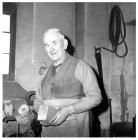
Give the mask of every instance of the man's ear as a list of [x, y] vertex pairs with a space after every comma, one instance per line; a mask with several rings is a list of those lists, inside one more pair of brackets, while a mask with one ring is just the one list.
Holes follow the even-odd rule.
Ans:
[[66, 50], [68, 46], [68, 40], [66, 39], [64, 39], [64, 49]]

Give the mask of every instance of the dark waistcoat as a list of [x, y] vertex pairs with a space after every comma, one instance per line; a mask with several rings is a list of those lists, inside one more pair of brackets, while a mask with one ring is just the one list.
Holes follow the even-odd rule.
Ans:
[[66, 58], [64, 62], [61, 66], [60, 65], [57, 72], [54, 77], [52, 73], [52, 71], [53, 65], [51, 65], [42, 82], [41, 87], [41, 92], [44, 99], [50, 99], [54, 98], [61, 99], [74, 99], [79, 98], [83, 96], [84, 96], [83, 89], [81, 82], [77, 79], [75, 78], [74, 74], [75, 70], [78, 60], [78, 59], [74, 57], [67, 54]]

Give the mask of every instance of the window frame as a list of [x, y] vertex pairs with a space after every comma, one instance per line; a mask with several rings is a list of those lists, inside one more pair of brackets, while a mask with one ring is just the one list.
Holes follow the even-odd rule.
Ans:
[[9, 74], [3, 74], [3, 80], [6, 81], [14, 81], [15, 79], [15, 56], [16, 40], [16, 23], [17, 9], [17, 5], [18, 4], [14, 3], [3, 2], [3, 14], [8, 15], [10, 15], [10, 45], [9, 60]]

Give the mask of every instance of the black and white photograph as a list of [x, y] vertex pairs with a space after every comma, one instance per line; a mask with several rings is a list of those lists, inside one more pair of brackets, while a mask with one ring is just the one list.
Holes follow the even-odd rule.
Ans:
[[1, 1], [2, 11], [1, 22], [2, 28], [0, 53], [1, 57], [2, 85], [1, 83], [2, 90], [1, 113], [2, 117], [1, 124], [2, 129], [1, 134], [2, 138], [15, 137], [28, 137], [32, 138], [39, 137], [50, 137], [57, 138], [62, 137], [67, 138], [69, 137], [74, 138], [78, 137], [89, 138], [110, 138], [123, 137], [136, 138], [136, 1], [98, 1], [79, 1], [72, 1]]

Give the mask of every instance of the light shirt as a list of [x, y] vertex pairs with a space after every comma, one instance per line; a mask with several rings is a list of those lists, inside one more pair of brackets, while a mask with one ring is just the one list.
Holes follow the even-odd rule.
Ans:
[[101, 100], [101, 91], [100, 91], [96, 76], [95, 75], [94, 71], [92, 69], [87, 63], [82, 60], [79, 60], [75, 69], [75, 73], [74, 74], [75, 78], [76, 78], [82, 83], [83, 87], [84, 93], [86, 97], [83, 98], [92, 98], [92, 101], [94, 98], [97, 99], [95, 103], [96, 106]]

